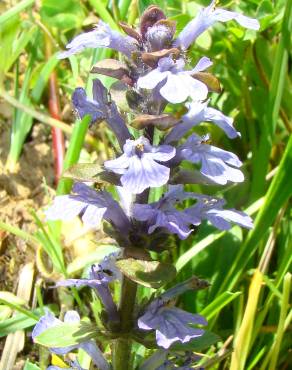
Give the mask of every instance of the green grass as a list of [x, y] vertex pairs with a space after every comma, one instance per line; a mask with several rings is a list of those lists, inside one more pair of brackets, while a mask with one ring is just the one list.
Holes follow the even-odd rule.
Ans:
[[[260, 19], [261, 32], [245, 32], [234, 23], [216, 26], [193, 46], [190, 55], [192, 62], [204, 54], [214, 61], [212, 71], [220, 80], [224, 88], [221, 94], [212, 96], [212, 104], [235, 118], [235, 124], [243, 137], [230, 142], [217, 128], [212, 128], [212, 140], [219, 146], [236, 153], [244, 162], [246, 180], [244, 184], [218, 190], [227, 200], [228, 206], [245, 210], [255, 219], [255, 228], [248, 233], [235, 227], [229, 232], [219, 232], [205, 224], [186, 241], [177, 241], [177, 250], [172, 257], [179, 273], [177, 280], [181, 282], [194, 274], [211, 282], [210, 288], [196, 293], [184, 293], [180, 302], [182, 308], [207, 315], [209, 328], [222, 339], [204, 353], [212, 357], [225, 350], [224, 343], [229, 343], [227, 347], [236, 351], [221, 357], [225, 369], [288, 369], [289, 355], [288, 350], [291, 345], [291, 304], [288, 299], [291, 285], [292, 236], [291, 207], [292, 181], [291, 62], [292, 0], [248, 0], [243, 2], [223, 1], [219, 3]], [[92, 77], [87, 72], [96, 60], [111, 56], [111, 51], [86, 51], [69, 62], [56, 60], [55, 56], [45, 61], [45, 33], [55, 42], [55, 53], [84, 28], [91, 16], [98, 16], [117, 30], [119, 19], [137, 23], [136, 15], [152, 3], [160, 5], [176, 22], [179, 30], [194, 16], [199, 3], [206, 5], [207, 1], [124, 0], [111, 2], [104, 0], [72, 1], [70, 7], [56, 0], [43, 0], [39, 16], [33, 10], [34, 2], [26, 0], [0, 14], [0, 96], [15, 108], [10, 128], [11, 139], [7, 167], [11, 172], [15, 168], [32, 125], [36, 123], [60, 127], [66, 132], [68, 144], [65, 159], [65, 169], [79, 161], [83, 150], [111, 153], [111, 135], [97, 127], [95, 139], [87, 133], [88, 122], [65, 123], [49, 117], [48, 100], [46, 95], [47, 83], [51, 71], [56, 71], [63, 101], [69, 101], [72, 91], [82, 82], [90, 93]], [[34, 236], [6, 223], [0, 222], [0, 228], [26, 241], [36, 249], [41, 248], [49, 258], [55, 271], [64, 276], [71, 276], [80, 270], [69, 264], [59, 239], [59, 225], [45, 225], [34, 215], [39, 230]], [[9, 307], [19, 312], [14, 316], [0, 321], [0, 337], [24, 328], [29, 330], [43, 310], [13, 305], [2, 300], [0, 305]], [[72, 180], [61, 180], [57, 190], [58, 194], [69, 193]], [[82, 312], [88, 315], [78, 291], [74, 291], [73, 295]], [[214, 189], [198, 186], [190, 186], [191, 190], [213, 193]], [[210, 369], [222, 368], [217, 359]], [[61, 294], [56, 302], [45, 302], [45, 305], [63, 302]], [[37, 369], [36, 365], [27, 362], [26, 369]], [[75, 79], [79, 69], [79, 80]], [[25, 16], [20, 22], [20, 15]]]

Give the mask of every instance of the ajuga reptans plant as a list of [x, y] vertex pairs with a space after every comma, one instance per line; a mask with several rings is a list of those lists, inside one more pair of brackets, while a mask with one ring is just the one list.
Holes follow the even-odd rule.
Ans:
[[[67, 312], [62, 322], [49, 312], [39, 320], [33, 332], [33, 339], [41, 344], [43, 334], [70, 327], [76, 339], [49, 348], [52, 353], [63, 355], [80, 348], [87, 352], [98, 369], [141, 369], [145, 370], [166, 369], [191, 369], [199, 358], [184, 348], [185, 344], [196, 343], [206, 332], [207, 320], [200, 315], [187, 312], [175, 306], [178, 296], [186, 291], [206, 288], [209, 284], [195, 277], [166, 290], [162, 287], [174, 281], [176, 272], [172, 264], [159, 261], [159, 252], [168, 251], [175, 238], [185, 239], [205, 220], [221, 230], [228, 230], [235, 223], [247, 229], [253, 227], [251, 218], [241, 211], [225, 208], [225, 200], [212, 196], [184, 191], [184, 184], [224, 185], [230, 182], [237, 183], [245, 180], [241, 169], [242, 163], [237, 155], [210, 144], [210, 135], [198, 136], [192, 128], [206, 121], [217, 125], [231, 139], [241, 136], [233, 126], [233, 119], [209, 106], [208, 93], [220, 92], [220, 85], [217, 79], [207, 71], [213, 61], [203, 55], [193, 67], [188, 64], [188, 49], [196, 40], [198, 36], [214, 23], [234, 20], [244, 27], [255, 30], [259, 28], [258, 21], [234, 12], [217, 8], [214, 0], [208, 7], [201, 10], [195, 19], [189, 22], [181, 32], [176, 32], [176, 23], [168, 18], [158, 6], [149, 6], [142, 15], [137, 29], [120, 22], [121, 32], [113, 30], [101, 20], [93, 31], [76, 36], [67, 46], [67, 50], [59, 54], [59, 58], [66, 58], [87, 48], [110, 48], [120, 52], [123, 58], [102, 60], [93, 66], [91, 72], [117, 78], [109, 93], [98, 78], [93, 80], [92, 97], [88, 97], [84, 89], [80, 87], [75, 90], [72, 97], [72, 103], [79, 119], [89, 114], [93, 128], [103, 120], [116, 136], [118, 147], [116, 157], [105, 161], [102, 170], [93, 178], [84, 177], [84, 182], [76, 182], [70, 195], [57, 196], [45, 213], [48, 220], [69, 220], [79, 215], [87, 228], [98, 228], [103, 221], [105, 231], [116, 240], [120, 252], [108, 256], [98, 264], [93, 265], [85, 278], [60, 281], [57, 286], [91, 287], [100, 299], [103, 309], [101, 313], [101, 327], [83, 323], [76, 311]], [[133, 346], [137, 342], [149, 349], [147, 358], [142, 360], [134, 359]], [[165, 113], [166, 105], [183, 104], [185, 113], [179, 116]], [[152, 293], [147, 300], [138, 301], [136, 292], [139, 286], [152, 288]], [[105, 185], [97, 190], [92, 184], [101, 179], [113, 189], [113, 184], [117, 190], [115, 198]], [[115, 89], [122, 93], [127, 108], [119, 109], [120, 101], [115, 100]], [[112, 285], [121, 284], [119, 303], [114, 299]], [[196, 164], [193, 170], [182, 169], [182, 160]], [[84, 168], [84, 174], [89, 165], [78, 165], [78, 179]], [[149, 202], [152, 187], [156, 192], [156, 201]], [[75, 369], [82, 369], [75, 359], [69, 365]], [[186, 199], [191, 206], [184, 207]], [[59, 369], [56, 365], [49, 369]]]

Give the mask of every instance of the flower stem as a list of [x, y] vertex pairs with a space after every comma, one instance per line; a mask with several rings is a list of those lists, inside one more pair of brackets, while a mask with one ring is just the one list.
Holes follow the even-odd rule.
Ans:
[[[133, 282], [124, 276], [123, 279], [121, 291], [120, 306], [121, 328], [121, 332], [125, 334], [129, 333], [132, 328], [133, 324], [133, 315], [135, 304], [137, 288], [137, 284]], [[125, 337], [116, 339], [113, 345], [112, 360], [114, 370], [131, 370], [132, 366], [131, 361], [131, 351], [132, 343], [131, 339]]]
[[[55, 182], [57, 185], [59, 180], [62, 175], [64, 158], [65, 149], [64, 136], [61, 128], [57, 127], [52, 127], [51, 131], [52, 133], [52, 146], [54, 158], [55, 172]], [[61, 120], [59, 95], [58, 94], [58, 86], [57, 75], [56, 71], [52, 71], [52, 72], [49, 78], [49, 110], [52, 117], [56, 119]], [[51, 59], [52, 53], [52, 43], [50, 38], [46, 35], [45, 51], [47, 60]]]

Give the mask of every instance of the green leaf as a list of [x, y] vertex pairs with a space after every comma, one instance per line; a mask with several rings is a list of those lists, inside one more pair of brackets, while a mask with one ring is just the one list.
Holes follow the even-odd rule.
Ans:
[[59, 61], [56, 56], [56, 54], [52, 55], [42, 67], [36, 77], [35, 76], [36, 81], [31, 93], [32, 98], [35, 102], [39, 102], [43, 92], [47, 85], [48, 80], [52, 72], [55, 68]]
[[12, 309], [22, 313], [28, 317], [29, 317], [36, 320], [39, 318], [31, 312], [32, 311], [23, 307], [22, 308], [23, 303], [20, 305], [15, 303], [10, 300], [10, 296], [8, 296], [8, 297], [4, 295], [5, 298], [1, 298], [0, 296], [0, 304], [3, 304], [7, 306]]
[[42, 369], [38, 366], [32, 363], [28, 360], [27, 360], [23, 369], [24, 370], [40, 370]]
[[9, 318], [12, 312], [11, 308], [7, 307], [9, 306], [4, 305], [0, 305], [0, 323], [5, 320]]
[[203, 309], [200, 313], [202, 316], [206, 317], [207, 320], [209, 320], [222, 310], [223, 306], [224, 307], [241, 294], [241, 292], [234, 292], [236, 293], [228, 292], [224, 292], [210, 303], [210, 304]]
[[7, 301], [15, 305], [25, 305], [26, 303], [26, 301], [17, 296], [10, 292], [6, 291], [0, 291], [0, 300]]
[[[224, 236], [227, 232], [225, 231], [221, 232], [217, 231], [212, 233], [211, 233], [188, 248], [185, 253], [181, 254], [176, 263], [176, 267], [177, 271], [181, 270], [194, 258], [203, 250], [208, 247], [213, 243]], [[249, 215], [252, 215], [258, 211], [263, 204], [263, 198], [261, 198], [254, 203], [243, 211]], [[234, 228], [237, 226], [233, 226], [233, 230]], [[230, 232], [232, 231], [227, 231]]]
[[0, 16], [0, 25], [7, 21], [16, 15], [17, 15], [25, 9], [33, 5], [35, 1], [36, 0], [23, 0], [16, 5], [5, 12]]
[[[28, 316], [22, 313], [18, 313], [16, 314], [12, 317], [7, 319], [0, 322], [0, 337], [6, 336], [10, 333], [13, 333], [19, 330], [22, 330], [31, 327], [37, 323], [39, 317], [43, 314], [43, 310], [39, 308], [34, 310], [31, 312], [34, 316], [35, 314], [35, 319]], [[50, 310], [56, 311], [56, 309], [53, 305], [49, 305]]]
[[99, 17], [113, 29], [119, 31], [119, 27], [114, 20], [104, 4], [99, 0], [89, 0], [89, 2], [93, 9], [98, 13]]
[[56, 27], [60, 30], [65, 30], [65, 31], [81, 27], [84, 19], [85, 19], [85, 14], [83, 8], [78, 0], [64, 0], [60, 1], [50, 0], [43, 0], [40, 12], [43, 22], [47, 24], [52, 27], [52, 26]]
[[173, 265], [156, 261], [147, 261], [128, 258], [116, 262], [117, 265], [124, 275], [125, 275], [131, 280], [137, 283], [147, 287], [155, 288], [159, 288], [174, 279], [176, 275], [176, 270]]
[[89, 181], [100, 182], [97, 178], [97, 177], [102, 171], [100, 165], [92, 163], [78, 163], [65, 170], [61, 177], [66, 178], [78, 181], [85, 181], [83, 182]]
[[[71, 166], [77, 163], [84, 143], [85, 138], [91, 118], [88, 114], [81, 120], [77, 120], [73, 128], [72, 135], [70, 139], [69, 146], [66, 152], [63, 165], [64, 169], [67, 170]], [[58, 184], [57, 191], [57, 195], [67, 194], [70, 192], [72, 185], [72, 179], [61, 179]]]
[[50, 328], [46, 330], [34, 339], [35, 342], [49, 348], [54, 347], [59, 348], [76, 345], [89, 340], [96, 336], [96, 327], [91, 324], [80, 322], [78, 323], [62, 323], [56, 326]]
[[12, 44], [11, 47], [11, 53], [5, 57], [5, 72], [7, 72], [12, 66], [19, 57], [29, 43], [30, 42], [35, 45], [34, 38], [37, 33], [37, 27], [34, 26], [27, 29], [28, 28], [22, 27], [24, 28], [23, 30], [18, 37], [14, 39]]
[[280, 163], [279, 168], [270, 186], [266, 195], [264, 204], [260, 210], [255, 221], [255, 227], [250, 232], [244, 244], [241, 248], [221, 287], [220, 292], [227, 290], [231, 290], [237, 282], [245, 267], [250, 259], [256, 251], [264, 234], [273, 223], [280, 210], [292, 195], [292, 178], [291, 174], [292, 170], [292, 137], [291, 135], [283, 156]]
[[292, 0], [287, 0], [286, 5], [284, 18], [282, 24], [282, 29], [279, 37], [280, 39], [277, 48], [276, 54], [274, 58], [273, 69], [268, 98], [266, 102], [265, 113], [263, 120], [262, 131], [260, 136], [258, 152], [255, 157], [254, 164], [255, 162], [254, 170], [256, 174], [253, 184], [252, 193], [254, 197], [260, 196], [264, 193], [265, 179], [267, 171], [274, 138], [279, 116], [280, 109], [284, 91], [285, 83], [287, 79], [289, 53], [291, 49], [292, 13]]
[[184, 344], [182, 343], [177, 344], [173, 344], [170, 349], [171, 350], [175, 350], [175, 351], [179, 350], [190, 351], [200, 351], [211, 348], [209, 347], [219, 341], [220, 341], [220, 337], [212, 332], [208, 331], [205, 331], [204, 335], [198, 338], [194, 339], [189, 342]]

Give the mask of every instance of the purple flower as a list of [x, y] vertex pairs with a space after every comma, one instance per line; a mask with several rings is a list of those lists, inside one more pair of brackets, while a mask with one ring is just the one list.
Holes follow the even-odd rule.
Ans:
[[95, 30], [85, 33], [79, 35], [72, 40], [66, 47], [69, 50], [59, 53], [58, 58], [61, 59], [66, 58], [72, 55], [80, 52], [86, 48], [110, 48], [118, 51], [124, 54], [128, 57], [130, 57], [132, 52], [137, 51], [137, 43], [135, 39], [128, 36], [124, 36], [118, 32], [110, 28], [106, 23], [100, 21], [97, 25]]
[[184, 211], [185, 213], [194, 217], [197, 217], [202, 220], [208, 220], [212, 225], [221, 230], [228, 230], [232, 227], [231, 222], [235, 223], [242, 227], [250, 229], [253, 228], [253, 221], [248, 215], [243, 212], [233, 209], [226, 210], [222, 208], [225, 204], [225, 200], [217, 198], [211, 196], [196, 194], [194, 192], [193, 197], [197, 199], [197, 203], [193, 206], [189, 208]]
[[145, 330], [156, 330], [156, 340], [158, 345], [166, 349], [170, 347], [172, 343], [179, 341], [182, 343], [186, 343], [193, 339], [202, 336], [205, 330], [193, 328], [191, 325], [207, 325], [205, 318], [199, 315], [189, 313], [175, 307], [170, 307], [166, 305], [160, 299], [156, 299], [147, 307], [146, 311], [138, 320], [138, 328]]
[[206, 99], [208, 92], [208, 87], [200, 81], [195, 79], [191, 75], [197, 72], [202, 71], [211, 66], [212, 64], [209, 58], [205, 57], [201, 58], [193, 70], [188, 71], [184, 70], [185, 63], [183, 59], [179, 59], [175, 61], [170, 57], [160, 58], [158, 63], [158, 67], [144, 76], [139, 78], [137, 82], [137, 88], [154, 89], [161, 81], [165, 82], [162, 87], [159, 87], [160, 94], [168, 101], [172, 103], [180, 103], [184, 101], [190, 96], [193, 100], [202, 100]]
[[213, 0], [209, 6], [202, 9], [199, 13], [196, 18], [189, 22], [180, 33], [177, 38], [174, 42], [174, 47], [180, 47], [186, 50], [197, 38], [197, 37], [216, 22], [218, 21], [223, 22], [234, 20], [242, 26], [249, 29], [257, 30], [261, 27], [259, 23], [255, 18], [250, 18], [238, 13], [222, 9], [216, 9], [216, 0]]
[[124, 120], [118, 111], [116, 104], [108, 101], [108, 94], [107, 90], [103, 85], [98, 79], [94, 79], [92, 89], [93, 100], [87, 98], [86, 91], [82, 88], [76, 88], [72, 96], [72, 102], [76, 111], [81, 119], [86, 115], [91, 115], [91, 123], [98, 122], [105, 120], [109, 126], [116, 136], [118, 140], [121, 147], [123, 146], [126, 140], [130, 138], [130, 134]]
[[133, 194], [137, 194], [141, 193], [146, 189], [150, 187], [159, 187], [167, 183], [171, 169], [156, 162], [166, 162], [175, 156], [175, 148], [168, 145], [153, 146], [148, 142], [150, 141], [143, 136], [136, 140], [127, 140], [123, 148], [124, 153], [119, 157], [113, 160], [106, 161], [104, 165], [106, 168], [118, 174], [121, 174], [121, 182], [124, 187]]
[[159, 227], [168, 230], [168, 232], [173, 233], [178, 235], [180, 239], [186, 239], [192, 231], [189, 226], [192, 224], [200, 223], [200, 219], [196, 219], [190, 214], [186, 214], [185, 212], [179, 211], [174, 207], [174, 204], [192, 196], [190, 194], [183, 192], [182, 186], [178, 185], [176, 186], [170, 186], [170, 191], [163, 196], [159, 201], [151, 204], [134, 204], [133, 213], [134, 218], [140, 221], [146, 221], [148, 226], [148, 233], [152, 233]]
[[[76, 345], [66, 347], [54, 348], [48, 348], [53, 353], [59, 355], [64, 355], [74, 350], [74, 349], [81, 348], [88, 353], [97, 367], [102, 370], [108, 370], [110, 369], [109, 365], [104, 358], [101, 352], [94, 342], [91, 340], [86, 342], [80, 343]], [[59, 325], [63, 322], [58, 319], [48, 310], [45, 315], [41, 317], [39, 321], [35, 326], [33, 330], [32, 335], [33, 340], [42, 333], [48, 329]], [[75, 311], [68, 311], [64, 317], [64, 323], [70, 323], [74, 324], [80, 322], [80, 318], [79, 314]]]
[[177, 159], [181, 160], [185, 159], [193, 163], [201, 163], [201, 167], [200, 172], [209, 179], [221, 185], [225, 185], [228, 181], [235, 182], [240, 182], [244, 181], [244, 176], [242, 172], [234, 167], [241, 167], [242, 163], [236, 155], [232, 153], [207, 144], [204, 142], [208, 141], [209, 137], [202, 138], [197, 135], [193, 134], [177, 150]]
[[116, 189], [118, 193], [121, 206], [127, 216], [130, 218], [132, 215], [133, 202], [135, 197], [133, 193], [129, 192], [125, 187], [121, 186], [116, 186]]
[[233, 118], [226, 116], [221, 112], [213, 108], [207, 106], [209, 102], [200, 102], [196, 102], [186, 103], [186, 107], [190, 110], [182, 117], [182, 123], [177, 124], [170, 132], [165, 139], [165, 143], [170, 143], [176, 141], [180, 139], [192, 128], [202, 122], [206, 121], [211, 122], [223, 129], [227, 136], [232, 139], [240, 135], [233, 126]]
[[103, 304], [105, 308], [108, 315], [108, 320], [116, 322], [120, 319], [119, 318], [116, 305], [113, 300], [109, 286], [109, 282], [116, 280], [122, 280], [122, 275], [120, 271], [115, 264], [118, 254], [113, 253], [104, 258], [97, 266], [95, 265], [91, 266], [91, 270], [89, 273], [89, 278], [85, 279], [69, 279], [62, 281], [57, 282], [56, 286], [64, 286], [68, 287], [73, 286], [77, 287], [86, 286], [95, 289]]
[[119, 205], [111, 196], [107, 191], [100, 191], [98, 192], [83, 183], [76, 183], [73, 187], [73, 192], [76, 194], [68, 195], [64, 195], [56, 196], [53, 203], [45, 212], [46, 216], [48, 220], [58, 220], [67, 221], [82, 213], [82, 220], [85, 226], [91, 228], [99, 227], [103, 218], [110, 222], [112, 222], [116, 228], [126, 231], [130, 226], [129, 220]]
[[178, 235], [180, 239], [186, 239], [192, 231], [189, 226], [192, 224], [192, 218], [188, 215], [175, 209], [171, 204], [165, 203], [161, 208], [157, 208], [157, 204], [151, 204], [147, 205], [141, 204], [134, 204], [134, 218], [140, 221], [147, 221], [148, 227], [148, 234], [152, 233], [158, 228], [167, 229], [168, 232]]
[[91, 122], [101, 121], [105, 119], [106, 116], [101, 106], [100, 102], [88, 99], [85, 90], [80, 87], [75, 89], [72, 96], [72, 102], [75, 109], [81, 119], [83, 119], [85, 115], [90, 115], [91, 117]]
[[[222, 230], [227, 230], [231, 228], [231, 221], [245, 228], [252, 228], [253, 224], [252, 219], [244, 213], [233, 209], [228, 210], [222, 209], [226, 201], [214, 197], [187, 192], [184, 192], [181, 185], [175, 186], [170, 186], [170, 191], [167, 193], [157, 202], [149, 204], [134, 204], [133, 213], [133, 217], [138, 220], [147, 222], [148, 228], [148, 233], [152, 233], [156, 228], [160, 227], [166, 229], [171, 233], [177, 234], [182, 239], [186, 239], [192, 231], [190, 225], [198, 226], [202, 220], [208, 220], [216, 227]], [[196, 199], [197, 203], [193, 206], [188, 208], [183, 211], [178, 211], [174, 206], [175, 203], [183, 201], [185, 199]]]
[[84, 286], [88, 286], [92, 288], [95, 288], [102, 284], [107, 284], [113, 281], [122, 279], [122, 275], [120, 271], [116, 265], [116, 261], [120, 253], [112, 253], [107, 256], [99, 263], [96, 265], [92, 265], [89, 274], [89, 278], [85, 279], [69, 279], [62, 281], [57, 282], [57, 286], [73, 286], [79, 287]]

